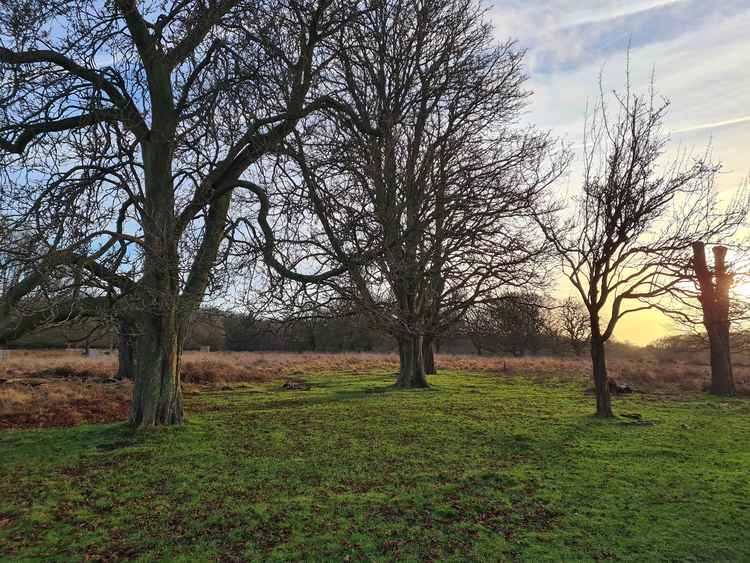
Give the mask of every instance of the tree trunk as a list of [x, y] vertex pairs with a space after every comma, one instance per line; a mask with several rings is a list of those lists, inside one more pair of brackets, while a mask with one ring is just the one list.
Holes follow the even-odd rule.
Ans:
[[711, 394], [722, 396], [734, 396], [736, 392], [733, 375], [730, 351], [729, 336], [729, 321], [723, 323], [719, 322], [712, 324], [706, 326], [709, 339], [710, 349], [711, 377], [711, 383], [710, 390]]
[[423, 336], [408, 335], [402, 336], [399, 340], [400, 370], [396, 384], [397, 387], [408, 388], [422, 388], [429, 387], [425, 375], [423, 355]]
[[160, 67], [151, 89], [160, 95], [159, 104], [154, 101], [154, 123], [160, 125], [162, 130], [152, 134], [153, 140], [142, 144], [146, 190], [143, 225], [145, 246], [143, 274], [139, 284], [137, 311], [135, 354], [135, 380], [130, 419], [131, 425], [142, 428], [183, 423], [183, 404], [179, 368], [184, 332], [189, 319], [181, 310], [180, 297], [180, 265], [172, 172], [172, 152], [170, 140], [174, 133], [174, 116], [171, 107], [168, 70]]
[[425, 337], [423, 341], [423, 352], [424, 372], [428, 375], [432, 375], [437, 374], [435, 360], [435, 342], [433, 337]]
[[135, 371], [136, 375], [130, 419], [131, 425], [140, 428], [179, 424], [183, 423], [183, 403], [180, 376], [180, 359], [182, 351], [182, 337], [175, 320], [155, 315], [148, 315], [139, 328], [135, 349]]
[[711, 394], [723, 396], [732, 396], [736, 394], [730, 352], [729, 290], [733, 282], [733, 274], [727, 271], [725, 260], [727, 248], [719, 245], [713, 248], [714, 260], [714, 272], [708, 269], [705, 254], [705, 244], [696, 241], [693, 245], [693, 265], [699, 283], [700, 293], [699, 299], [702, 307], [704, 324], [709, 338], [711, 369]]
[[593, 370], [593, 376], [597, 405], [596, 416], [601, 417], [613, 417], [606, 367], [606, 362], [604, 342], [601, 338], [591, 338], [591, 354]]
[[127, 320], [121, 320], [120, 325], [118, 339], [118, 366], [117, 379], [135, 380], [135, 354], [134, 350], [135, 340], [132, 331], [133, 327]]
[[478, 338], [470, 338], [471, 341], [475, 349], [478, 356], [482, 356], [483, 352], [482, 344], [480, 339]]

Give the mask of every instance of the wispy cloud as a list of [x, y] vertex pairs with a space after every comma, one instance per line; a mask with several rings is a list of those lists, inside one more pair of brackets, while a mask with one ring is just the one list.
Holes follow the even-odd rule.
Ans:
[[522, 2], [518, 0], [495, 0], [492, 14], [499, 36], [514, 36], [530, 49], [529, 65], [537, 74], [571, 70], [617, 53], [630, 46], [634, 49], [656, 44], [664, 44], [681, 37], [688, 37], [704, 28], [719, 25], [723, 22], [747, 14], [750, 10], [748, 0], [724, 0], [720, 2], [707, 2], [703, 0], [642, 0], [627, 3], [613, 0], [551, 0], [536, 2]]

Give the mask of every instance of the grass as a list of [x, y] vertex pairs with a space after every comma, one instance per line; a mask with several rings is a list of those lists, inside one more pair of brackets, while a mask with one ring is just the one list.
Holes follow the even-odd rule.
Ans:
[[458, 561], [541, 560], [750, 561], [750, 480], [750, 404], [744, 399], [719, 400], [698, 395], [686, 400], [630, 396], [616, 401], [618, 412], [638, 413], [651, 424], [636, 424], [625, 418], [605, 422], [590, 417], [592, 398], [582, 393], [583, 385], [560, 380], [542, 384], [527, 379], [448, 373], [433, 377], [431, 389], [419, 391], [394, 390], [391, 373], [321, 374], [305, 378], [313, 387], [307, 391], [283, 391], [278, 381], [246, 383], [232, 389], [189, 396], [189, 422], [183, 427], [135, 434], [120, 424], [0, 432], [0, 552], [6, 560], [88, 560], [195, 561], [231, 560], [274, 561], [437, 560]]

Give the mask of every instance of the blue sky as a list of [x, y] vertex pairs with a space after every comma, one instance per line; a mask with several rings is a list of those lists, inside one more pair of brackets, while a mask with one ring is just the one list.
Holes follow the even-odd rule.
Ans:
[[[490, 14], [499, 39], [516, 38], [528, 51], [526, 60], [530, 77], [529, 85], [534, 92], [527, 118], [538, 127], [551, 130], [574, 145], [581, 142], [586, 102], [597, 96], [599, 75], [602, 71], [605, 90], [622, 89], [625, 81], [626, 55], [630, 44], [631, 82], [635, 90], [647, 91], [653, 71], [657, 93], [669, 99], [672, 104], [665, 124], [672, 137], [672, 149], [691, 149], [701, 153], [710, 142], [715, 158], [722, 162], [724, 169], [717, 182], [718, 189], [727, 194], [737, 188], [750, 171], [750, 0], [549, 0], [545, 1], [493, 0]], [[644, 344], [668, 331], [671, 323], [655, 314], [626, 318], [615, 336]], [[574, 190], [576, 183], [575, 165], [567, 184]]]

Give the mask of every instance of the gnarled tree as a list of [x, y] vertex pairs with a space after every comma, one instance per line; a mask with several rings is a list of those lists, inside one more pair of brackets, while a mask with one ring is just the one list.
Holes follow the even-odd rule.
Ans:
[[339, 0], [202, 0], [197, 2], [116, 0], [97, 4], [81, 0], [11, 0], [0, 6], [0, 161], [2, 173], [0, 196], [26, 228], [56, 240], [50, 259], [85, 272], [116, 288], [128, 301], [129, 320], [135, 341], [135, 382], [130, 423], [139, 427], [181, 423], [183, 415], [179, 368], [184, 329], [214, 280], [211, 272], [222, 257], [221, 247], [233, 194], [262, 156], [275, 149], [301, 118], [327, 105], [327, 95], [319, 87], [319, 72], [334, 54], [335, 40], [358, 6]]

